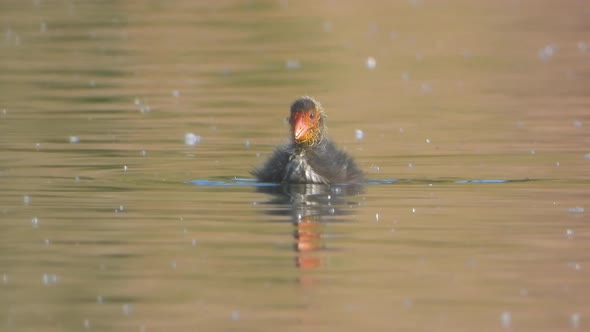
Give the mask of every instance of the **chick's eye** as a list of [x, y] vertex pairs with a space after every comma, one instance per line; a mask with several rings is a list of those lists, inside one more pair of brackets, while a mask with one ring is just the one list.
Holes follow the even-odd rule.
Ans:
[[314, 119], [316, 115], [315, 112], [311, 112], [309, 116], [310, 119]]

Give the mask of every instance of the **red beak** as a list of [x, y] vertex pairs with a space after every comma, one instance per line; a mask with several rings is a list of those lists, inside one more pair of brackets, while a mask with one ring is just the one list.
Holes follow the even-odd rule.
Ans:
[[305, 120], [303, 115], [302, 114], [298, 114], [294, 116], [293, 131], [294, 137], [296, 141], [297, 141], [301, 140], [302, 136], [303, 138], [310, 128], [310, 126]]

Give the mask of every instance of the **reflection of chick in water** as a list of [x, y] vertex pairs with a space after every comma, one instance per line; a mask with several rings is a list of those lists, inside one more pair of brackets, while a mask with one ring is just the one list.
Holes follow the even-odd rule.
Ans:
[[298, 253], [296, 259], [296, 264], [299, 268], [306, 269], [318, 268], [322, 265], [319, 257], [313, 253], [325, 247], [322, 237], [323, 224], [330, 221], [329, 217], [345, 215], [352, 212], [346, 209], [359, 203], [346, 200], [346, 197], [362, 193], [362, 187], [358, 185], [349, 185], [333, 186], [317, 184], [294, 184], [271, 187], [259, 187], [258, 190], [274, 196], [268, 203], [274, 207], [267, 210], [266, 214], [287, 215], [291, 216], [291, 221], [296, 227], [294, 233], [295, 243], [294, 248]]
[[321, 240], [321, 225], [317, 216], [307, 216], [296, 224], [297, 230], [293, 233], [296, 240], [295, 249], [299, 253], [296, 258], [296, 266], [303, 269], [314, 269], [321, 266], [321, 261], [319, 257], [313, 255], [305, 254], [320, 249], [322, 245]]

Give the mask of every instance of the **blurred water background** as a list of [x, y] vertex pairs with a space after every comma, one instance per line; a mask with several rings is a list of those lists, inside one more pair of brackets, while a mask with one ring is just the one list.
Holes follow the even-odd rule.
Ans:
[[[170, 1], [3, 0], [0, 4], [0, 331], [452, 331], [584, 331], [590, 326], [590, 171], [590, 2], [577, 0], [428, 1], [420, 0], [347, 2], [270, 0]], [[250, 170], [288, 139], [287, 114], [291, 101], [304, 94], [316, 97], [327, 108], [329, 135], [353, 156], [374, 183], [356, 187], [320, 186], [254, 187], [248, 180]], [[490, 183], [470, 180], [510, 180]]]

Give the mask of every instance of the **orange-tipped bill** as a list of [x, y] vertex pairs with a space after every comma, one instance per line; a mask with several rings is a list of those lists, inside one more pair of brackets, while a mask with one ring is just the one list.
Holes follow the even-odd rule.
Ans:
[[308, 135], [310, 132], [311, 127], [312, 129], [313, 124], [308, 121], [304, 114], [294, 114], [293, 132], [295, 141], [299, 142], [303, 142], [308, 139]]

